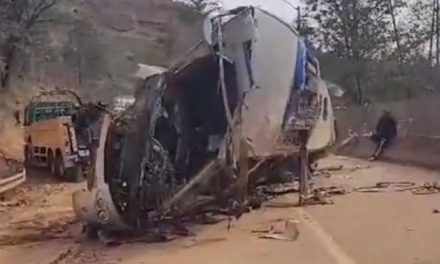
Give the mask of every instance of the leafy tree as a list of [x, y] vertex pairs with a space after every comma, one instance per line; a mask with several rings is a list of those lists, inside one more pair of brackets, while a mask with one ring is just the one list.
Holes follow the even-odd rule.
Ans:
[[[377, 91], [386, 88], [385, 82], [391, 78], [397, 90], [407, 86], [410, 72], [414, 72], [411, 62], [417, 60], [419, 65], [423, 60], [420, 55], [429, 37], [428, 31], [430, 23], [426, 12], [429, 0], [404, 1], [400, 0], [304, 0], [306, 6], [307, 24], [313, 26], [309, 38], [318, 45], [321, 51], [329, 56], [323, 56], [330, 61], [323, 64], [331, 64], [333, 77], [337, 77], [353, 96], [358, 103], [362, 103], [365, 99], [365, 92], [369, 89]], [[408, 97], [411, 92], [407, 92]]]

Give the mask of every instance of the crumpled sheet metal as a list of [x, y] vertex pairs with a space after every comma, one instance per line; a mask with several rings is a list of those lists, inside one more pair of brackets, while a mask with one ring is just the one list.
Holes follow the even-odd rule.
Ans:
[[[297, 147], [293, 145], [287, 145], [281, 142], [284, 116], [290, 95], [295, 71], [295, 63], [297, 55], [297, 49], [299, 38], [297, 32], [283, 21], [261, 9], [254, 8], [254, 24], [250, 18], [251, 12], [243, 12], [239, 18], [232, 19], [223, 26], [225, 49], [226, 56], [232, 58], [235, 62], [239, 86], [241, 91], [247, 91], [244, 101], [242, 126], [244, 135], [252, 144], [253, 155], [260, 157], [266, 157], [285, 153], [289, 154], [297, 151]], [[326, 119], [320, 118], [311, 134], [308, 146], [311, 151], [319, 151], [326, 148], [335, 141], [334, 128], [334, 118], [328, 91], [322, 80], [319, 84], [319, 94], [328, 99], [328, 114]], [[250, 73], [246, 68], [246, 58], [242, 45], [236, 45], [240, 40], [243, 44], [250, 37], [251, 33], [255, 34], [252, 43], [252, 53], [250, 57]], [[255, 82], [250, 84], [250, 78]], [[244, 32], [240, 36], [237, 32]], [[253, 25], [256, 30], [251, 30]], [[248, 75], [252, 73], [252, 78]]]
[[[282, 23], [276, 18], [256, 8], [255, 12], [258, 28], [258, 37], [253, 45], [251, 63], [256, 89], [251, 90], [246, 96], [244, 103], [245, 107], [243, 111], [243, 132], [245, 136], [251, 140], [255, 154], [263, 157], [271, 155], [277, 151], [284, 115], [291, 89], [294, 72], [296, 57], [296, 48], [298, 41], [298, 36], [288, 27]], [[249, 78], [246, 76], [239, 76], [239, 78]]]

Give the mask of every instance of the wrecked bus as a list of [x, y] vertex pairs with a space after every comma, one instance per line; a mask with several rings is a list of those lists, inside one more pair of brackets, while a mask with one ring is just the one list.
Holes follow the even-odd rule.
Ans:
[[205, 24], [205, 38], [180, 61], [163, 72], [147, 77], [137, 92], [134, 105], [115, 120], [106, 114], [102, 118], [101, 136], [95, 160], [95, 172], [88, 180], [87, 188], [74, 193], [73, 204], [76, 215], [91, 227], [102, 227], [115, 230], [145, 230], [166, 219], [213, 212], [237, 215], [245, 208], [253, 207], [259, 200], [258, 186], [275, 181], [293, 181], [302, 175], [302, 183], [306, 180], [309, 162], [331, 146], [335, 141], [334, 117], [329, 92], [320, 75], [319, 63], [307, 49], [306, 44], [294, 28], [267, 11], [254, 7], [243, 7], [208, 18]]

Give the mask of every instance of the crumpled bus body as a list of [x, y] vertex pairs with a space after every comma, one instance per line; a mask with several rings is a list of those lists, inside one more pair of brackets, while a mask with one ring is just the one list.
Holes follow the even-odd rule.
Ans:
[[[256, 186], [275, 177], [274, 163], [287, 168], [294, 163], [299, 149], [299, 136], [303, 130], [307, 132], [307, 146], [311, 156], [323, 152], [335, 142], [335, 132], [333, 112], [329, 92], [320, 77], [319, 63], [307, 50], [307, 46], [295, 29], [270, 13], [255, 7], [244, 7], [209, 18], [205, 24], [206, 40], [198, 44], [197, 49], [205, 51], [192, 57], [193, 49], [184, 58], [164, 72], [147, 77], [136, 93], [136, 101], [123, 115], [114, 120], [108, 115], [103, 116], [101, 138], [97, 152], [94, 173], [88, 180], [88, 188], [74, 193], [74, 209], [80, 219], [93, 226], [103, 226], [113, 229], [145, 229], [166, 218], [202, 213], [209, 208], [225, 209], [236, 208], [236, 204], [251, 200]], [[274, 173], [259, 173], [270, 170]]]

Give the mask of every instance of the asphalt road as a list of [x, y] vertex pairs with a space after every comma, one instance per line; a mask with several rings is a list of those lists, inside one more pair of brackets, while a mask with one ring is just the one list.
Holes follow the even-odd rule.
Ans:
[[[66, 263], [150, 263], [159, 264], [184, 263], [243, 264], [251, 263], [356, 264], [440, 264], [440, 214], [433, 213], [433, 209], [440, 209], [440, 194], [422, 195], [415, 195], [408, 191], [401, 192], [365, 193], [351, 192], [345, 195], [332, 197], [333, 205], [318, 205], [301, 208], [264, 208], [247, 215], [234, 223], [228, 232], [226, 222], [208, 226], [200, 226], [195, 228], [196, 237], [180, 238], [168, 243], [156, 244], [134, 243], [113, 247], [105, 247], [94, 241], [87, 240], [81, 233], [80, 226], [75, 223], [70, 207], [72, 190], [81, 188], [83, 184], [69, 184], [48, 180], [35, 179], [11, 195], [11, 204], [2, 203], [0, 209], [0, 263], [15, 263], [20, 264], [39, 263], [43, 264]], [[440, 180], [439, 173], [414, 167], [383, 163], [373, 163], [347, 158], [333, 157], [320, 162], [320, 168], [343, 165], [342, 169], [331, 171], [331, 177], [325, 173], [316, 178], [317, 185], [328, 186], [343, 186], [348, 190], [358, 187], [373, 185], [380, 181], [409, 181], [419, 184]], [[256, 230], [267, 229], [284, 221], [296, 221], [300, 236], [294, 241], [285, 241], [261, 239]], [[278, 198], [284, 201], [296, 201], [296, 195]], [[47, 237], [43, 231], [50, 230], [52, 235]]]

